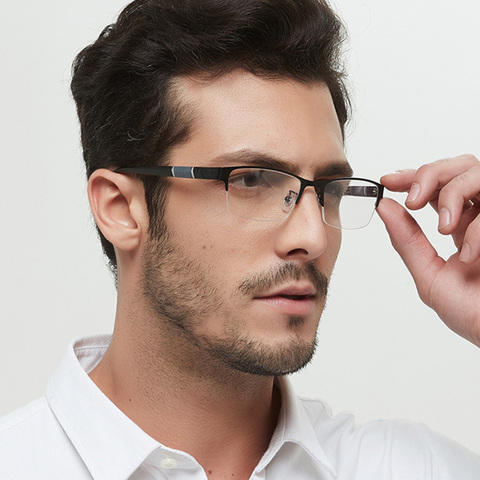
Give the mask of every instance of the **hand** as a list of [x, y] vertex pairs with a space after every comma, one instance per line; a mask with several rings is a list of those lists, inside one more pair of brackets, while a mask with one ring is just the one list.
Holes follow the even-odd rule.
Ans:
[[446, 235], [451, 235], [458, 250], [447, 261], [440, 257], [412, 216], [401, 206], [391, 199], [386, 198], [381, 201], [377, 210], [387, 229], [394, 247], [402, 258], [414, 279], [420, 298], [429, 306], [434, 309], [449, 328], [480, 347], [480, 162], [472, 155], [463, 155], [458, 157], [439, 161], [425, 165], [416, 170], [407, 170], [383, 176], [381, 182], [389, 190], [399, 192], [409, 192], [405, 204], [411, 210], [421, 209], [429, 203], [438, 213], [439, 233]]

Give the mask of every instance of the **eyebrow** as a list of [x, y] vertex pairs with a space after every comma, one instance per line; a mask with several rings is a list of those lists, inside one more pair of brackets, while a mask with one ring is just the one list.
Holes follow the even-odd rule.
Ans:
[[[211, 160], [212, 165], [218, 166], [218, 163], [228, 164], [230, 166], [257, 166], [267, 168], [280, 170], [297, 175], [300, 174], [301, 167], [297, 164], [261, 152], [245, 149], [234, 152], [218, 156]], [[353, 176], [353, 170], [347, 160], [334, 160], [326, 163], [318, 167], [315, 171], [315, 179], [326, 177], [349, 177]]]

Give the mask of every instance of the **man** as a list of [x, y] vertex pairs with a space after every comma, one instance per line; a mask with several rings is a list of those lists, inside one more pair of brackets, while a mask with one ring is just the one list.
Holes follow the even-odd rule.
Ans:
[[76, 58], [72, 86], [80, 117], [90, 203], [106, 254], [117, 277], [118, 305], [113, 337], [81, 340], [70, 349], [48, 386], [47, 396], [4, 419], [0, 427], [0, 478], [145, 479], [149, 478], [216, 479], [372, 479], [472, 479], [480, 477], [480, 458], [420, 426], [393, 421], [356, 427], [349, 416], [332, 417], [322, 402], [299, 400], [284, 376], [301, 368], [313, 357], [317, 328], [341, 240], [341, 229], [365, 226], [376, 206], [395, 246], [412, 273], [421, 296], [454, 331], [480, 346], [478, 300], [480, 247], [477, 241], [480, 164], [473, 156], [464, 156], [383, 177], [382, 184], [392, 191], [408, 191], [407, 206], [416, 210], [431, 202], [439, 213], [439, 231], [453, 236], [460, 252], [446, 262], [439, 258], [414, 221], [400, 205], [382, 197], [382, 186], [367, 179], [346, 180], [353, 175], [344, 153], [344, 127], [349, 112], [338, 55], [342, 36], [341, 25], [326, 4], [312, 0], [175, 1], [141, 0], [128, 5], [117, 21]]

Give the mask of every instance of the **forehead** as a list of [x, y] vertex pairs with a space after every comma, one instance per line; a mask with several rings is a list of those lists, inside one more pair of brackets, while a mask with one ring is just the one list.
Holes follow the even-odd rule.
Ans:
[[[304, 172], [322, 167], [331, 162], [345, 162], [342, 133], [328, 88], [322, 84], [309, 85], [288, 79], [274, 80], [256, 76], [243, 71], [237, 71], [209, 81], [196, 77], [178, 78], [176, 91], [178, 98], [193, 114], [193, 122], [188, 140], [172, 151], [172, 159], [177, 164], [186, 164], [207, 166], [213, 162], [218, 166], [226, 165], [235, 157], [234, 152], [244, 151], [257, 152], [298, 166], [298, 170]], [[220, 165], [218, 159], [224, 159]]]

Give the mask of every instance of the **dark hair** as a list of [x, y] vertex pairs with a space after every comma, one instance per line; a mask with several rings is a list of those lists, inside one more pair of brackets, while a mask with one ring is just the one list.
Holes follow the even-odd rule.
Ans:
[[[185, 141], [188, 136], [190, 124], [188, 112], [176, 98], [174, 83], [177, 76], [199, 74], [214, 78], [240, 68], [257, 75], [275, 78], [290, 78], [309, 83], [325, 83], [330, 91], [343, 133], [349, 111], [349, 103], [340, 61], [344, 32], [342, 24], [324, 0], [135, 0], [122, 11], [116, 23], [105, 28], [96, 41], [78, 54], [73, 65], [72, 92], [77, 105], [87, 177], [98, 168], [164, 164], [171, 147]], [[166, 183], [153, 178], [144, 177], [146, 203], [150, 217], [150, 230], [154, 233], [160, 222], [166, 191]], [[117, 268], [114, 248], [99, 231], [104, 251], [114, 272]]]

